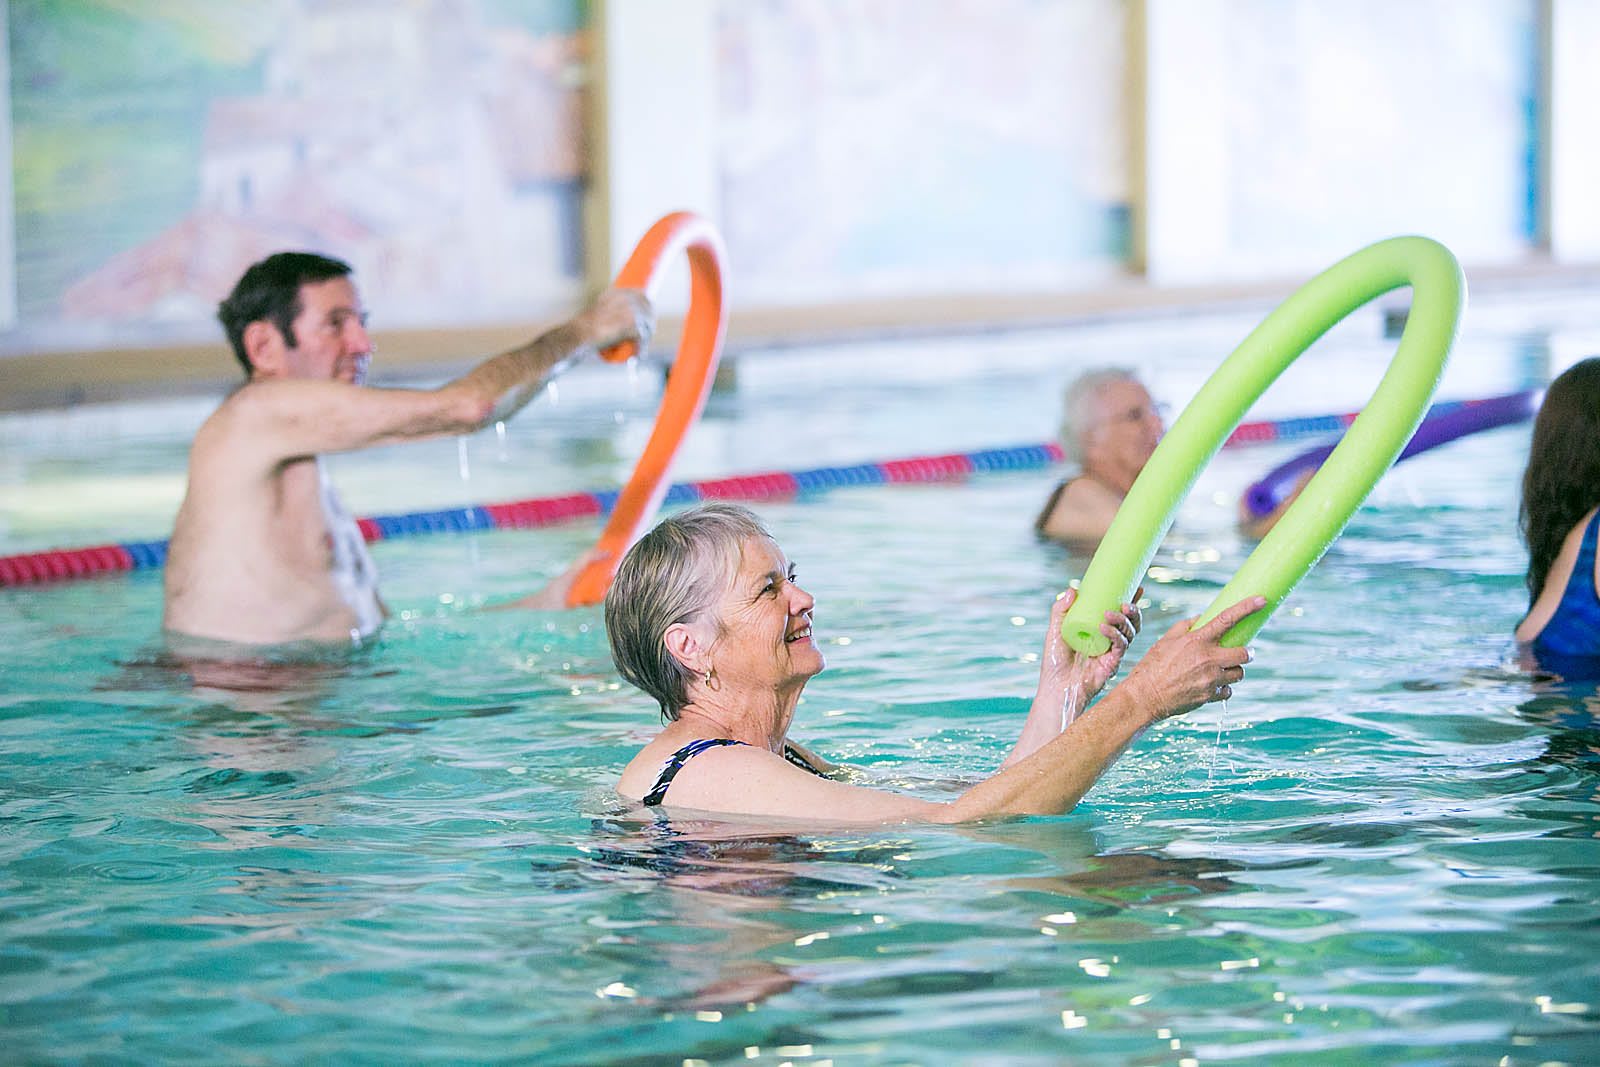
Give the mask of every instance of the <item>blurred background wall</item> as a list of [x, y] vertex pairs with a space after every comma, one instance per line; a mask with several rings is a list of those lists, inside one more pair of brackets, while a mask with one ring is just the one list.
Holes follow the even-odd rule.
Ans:
[[727, 238], [733, 326], [787, 308], [771, 322], [820, 324], [842, 309], [879, 301], [881, 323], [965, 299], [1002, 317], [1066, 294], [1093, 295], [1296, 280], [1373, 239], [1407, 231], [1442, 239], [1473, 269], [1549, 271], [1600, 263], [1600, 73], [1600, 3], [1590, 0], [618, 0], [8, 0], [5, 125], [13, 166], [0, 179], [0, 396], [89, 397], [94, 383], [231, 374], [211, 312], [246, 264], [275, 249], [310, 248], [350, 260], [388, 355], [415, 360], [473, 356], [560, 314], [608, 278], [652, 219], [679, 207], [706, 213]]

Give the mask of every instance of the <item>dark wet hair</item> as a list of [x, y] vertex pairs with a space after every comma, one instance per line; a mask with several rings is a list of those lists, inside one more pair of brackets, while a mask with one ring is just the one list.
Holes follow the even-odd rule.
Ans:
[[1591, 356], [1571, 366], [1550, 384], [1535, 420], [1527, 466], [1523, 477], [1519, 527], [1530, 555], [1526, 580], [1532, 604], [1540, 596], [1550, 569], [1570, 529], [1588, 512], [1600, 504], [1600, 356]]
[[274, 325], [290, 348], [297, 344], [292, 324], [303, 308], [299, 295], [301, 286], [348, 276], [352, 268], [344, 261], [308, 252], [284, 252], [271, 255], [248, 268], [228, 296], [218, 306], [218, 316], [236, 357], [248, 377], [253, 371], [244, 343], [245, 329], [255, 321], [267, 321]]

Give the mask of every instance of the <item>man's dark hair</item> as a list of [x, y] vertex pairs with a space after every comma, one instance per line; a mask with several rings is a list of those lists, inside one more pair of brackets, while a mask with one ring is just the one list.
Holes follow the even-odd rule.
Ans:
[[244, 345], [244, 332], [252, 322], [265, 321], [275, 325], [288, 347], [297, 347], [292, 324], [303, 308], [299, 295], [299, 287], [350, 275], [351, 267], [341, 260], [306, 252], [284, 252], [271, 255], [248, 268], [228, 296], [218, 306], [218, 317], [236, 356], [248, 377], [254, 371]]

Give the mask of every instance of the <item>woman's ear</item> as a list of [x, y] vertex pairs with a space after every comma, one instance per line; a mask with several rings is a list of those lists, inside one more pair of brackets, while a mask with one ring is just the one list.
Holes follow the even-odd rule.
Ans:
[[694, 627], [685, 623], [675, 623], [668, 627], [663, 636], [664, 647], [675, 660], [694, 674], [703, 674], [710, 668], [708, 644], [702, 641], [702, 634]]

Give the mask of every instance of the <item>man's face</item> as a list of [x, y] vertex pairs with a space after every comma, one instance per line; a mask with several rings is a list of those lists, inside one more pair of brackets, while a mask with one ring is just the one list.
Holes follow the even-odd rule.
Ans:
[[1145, 387], [1133, 381], [1113, 381], [1096, 392], [1094, 428], [1090, 435], [1088, 454], [1120, 469], [1136, 473], [1142, 469], [1159, 442], [1164, 431], [1163, 419]]
[[359, 384], [363, 381], [373, 346], [364, 326], [365, 315], [353, 283], [346, 276], [302, 285], [298, 292], [302, 309], [293, 324], [295, 345], [284, 344], [282, 354], [283, 377], [338, 381]]

